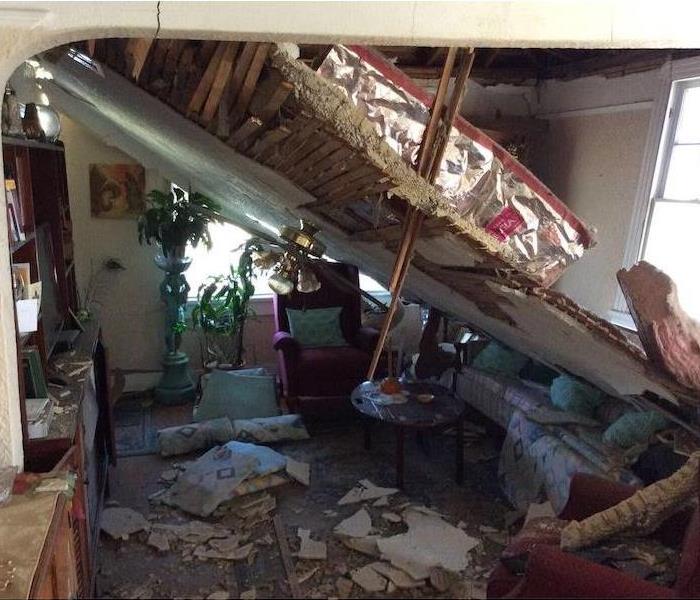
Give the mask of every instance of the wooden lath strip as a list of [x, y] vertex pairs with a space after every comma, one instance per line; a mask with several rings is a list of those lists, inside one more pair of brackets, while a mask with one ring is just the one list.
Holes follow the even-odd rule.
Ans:
[[288, 156], [278, 167], [278, 171], [286, 175], [296, 171], [299, 163], [306, 160], [308, 156], [314, 153], [328, 141], [327, 135], [322, 131], [317, 131], [314, 135], [309, 137], [305, 142]]
[[161, 88], [158, 92], [158, 96], [164, 100], [169, 97], [169, 91], [176, 72], [180, 56], [185, 47], [186, 40], [171, 40], [164, 61], [163, 69], [161, 77], [162, 81]]
[[248, 140], [252, 136], [260, 132], [263, 126], [263, 122], [257, 117], [249, 116], [243, 123], [229, 138], [227, 142], [230, 146], [238, 147]]
[[[361, 231], [353, 235], [352, 239], [356, 241], [367, 242], [396, 240], [401, 238], [404, 227], [402, 223], [398, 225], [393, 225]], [[445, 232], [445, 228], [449, 227], [449, 222], [444, 219], [432, 217], [424, 220], [422, 228], [418, 236], [429, 235], [439, 235]]]
[[342, 142], [334, 139], [330, 139], [325, 141], [321, 146], [311, 153], [305, 158], [297, 163], [294, 171], [295, 179], [303, 176], [306, 170], [311, 170], [315, 171], [315, 167], [319, 161], [332, 153], [342, 146]]
[[221, 42], [217, 46], [193, 95], [189, 102], [186, 112], [187, 116], [197, 115], [200, 112], [207, 98], [226, 47], [225, 43]]
[[252, 59], [234, 104], [231, 110], [232, 121], [240, 120], [245, 116], [252, 98], [266, 58], [270, 48], [270, 43], [260, 43], [256, 48]]
[[229, 108], [229, 118], [233, 123], [238, 119], [238, 115], [230, 108], [235, 106], [236, 101], [254, 57], [259, 43], [251, 42], [246, 42], [243, 46], [232, 74], [230, 84], [228, 89], [226, 102]]
[[129, 72], [126, 74], [133, 80], [138, 81], [153, 43], [153, 39], [134, 38], [128, 41], [125, 51]]
[[374, 202], [381, 193], [394, 189], [396, 185], [390, 178], [386, 177], [379, 180], [373, 180], [363, 186], [358, 186], [356, 189], [350, 190], [330, 200], [331, 205], [342, 205], [358, 201], [363, 201]]
[[293, 85], [282, 78], [278, 71], [272, 70], [268, 79], [256, 87], [255, 92], [250, 102], [248, 109], [251, 114], [260, 118], [263, 122], [267, 122], [275, 116], [293, 89]]
[[206, 127], [211, 121], [218, 107], [230, 76], [238, 46], [238, 42], [226, 42], [207, 100], [200, 116], [200, 123]]
[[339, 176], [324, 184], [309, 189], [317, 198], [330, 197], [334, 194], [342, 190], [346, 189], [356, 181], [360, 180], [368, 176], [373, 176], [377, 179], [383, 175], [374, 167], [365, 163], [360, 166]]
[[312, 119], [297, 117], [292, 124], [292, 130], [289, 136], [283, 143], [276, 147], [275, 151], [265, 163], [270, 167], [275, 168], [285, 162], [291, 154], [297, 151], [305, 143], [307, 139], [315, 134], [319, 127], [319, 123]]
[[344, 145], [320, 161], [315, 167], [314, 172], [302, 173], [299, 177], [291, 176], [297, 183], [308, 190], [329, 180], [337, 176], [347, 169], [348, 162], [357, 160], [353, 150]]
[[262, 159], [266, 152], [275, 147], [290, 135], [291, 131], [288, 127], [282, 125], [274, 129], [268, 130], [249, 150], [247, 154], [250, 158], [264, 162]]
[[197, 70], [195, 62], [195, 49], [194, 45], [190, 44], [185, 47], [182, 53], [180, 59], [171, 88], [170, 95], [170, 104], [179, 108], [185, 103], [187, 85], [193, 71]]

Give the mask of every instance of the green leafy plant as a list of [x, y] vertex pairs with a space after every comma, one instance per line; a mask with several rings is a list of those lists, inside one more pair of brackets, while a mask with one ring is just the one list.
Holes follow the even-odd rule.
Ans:
[[210, 277], [198, 290], [197, 302], [192, 311], [193, 326], [203, 331], [205, 344], [203, 360], [205, 364], [213, 360], [220, 364], [228, 363], [238, 366], [243, 365], [243, 336], [246, 319], [253, 313], [250, 307], [250, 301], [255, 291], [253, 282], [254, 272], [252, 253], [260, 249], [260, 241], [254, 237], [246, 242], [237, 265], [231, 265], [228, 274]]
[[153, 189], [147, 196], [147, 208], [138, 221], [139, 242], [149, 244], [156, 243], [161, 246], [164, 255], [169, 256], [176, 248], [183, 248], [189, 242], [194, 248], [201, 242], [211, 249], [211, 240], [208, 228], [209, 222], [219, 220], [217, 214], [219, 207], [217, 203], [198, 192], [187, 194], [180, 188], [174, 188], [169, 194]]

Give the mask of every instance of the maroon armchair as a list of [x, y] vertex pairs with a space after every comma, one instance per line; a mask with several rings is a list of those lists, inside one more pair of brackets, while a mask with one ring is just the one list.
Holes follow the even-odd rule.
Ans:
[[[325, 263], [322, 269], [315, 269], [322, 288], [312, 293], [302, 293], [295, 291], [285, 296], [274, 295], [274, 307], [276, 331], [273, 337], [273, 346], [278, 355], [279, 372], [285, 397], [290, 408], [310, 416], [318, 417], [336, 415], [345, 410], [351, 411], [348, 398], [353, 389], [366, 378], [373, 351], [378, 339], [378, 332], [374, 329], [361, 327], [361, 296], [359, 292], [359, 274], [357, 266], [340, 263]], [[303, 309], [336, 307], [343, 307], [340, 314], [341, 328], [348, 346], [336, 347], [302, 348], [289, 332], [286, 309]], [[324, 275], [326, 269], [349, 282], [355, 289], [344, 286]]]
[[[503, 556], [526, 556], [526, 565], [523, 574], [513, 574], [503, 559], [490, 575], [487, 592], [489, 598], [700, 598], [700, 514], [697, 508], [677, 514], [666, 520], [652, 536], [667, 546], [681, 549], [681, 559], [674, 588], [666, 588], [560, 550], [558, 534], [545, 535], [538, 539], [517, 536], [504, 552]], [[569, 500], [559, 517], [563, 520], [580, 520], [615, 505], [633, 494], [636, 488], [605, 480], [589, 474], [578, 474], [572, 479]]]

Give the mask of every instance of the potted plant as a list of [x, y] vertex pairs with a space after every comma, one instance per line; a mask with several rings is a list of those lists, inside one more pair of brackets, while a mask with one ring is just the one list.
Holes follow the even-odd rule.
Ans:
[[217, 203], [197, 192], [186, 194], [181, 188], [174, 188], [169, 194], [158, 190], [152, 190], [147, 196], [147, 208], [138, 221], [139, 243], [158, 243], [165, 258], [183, 257], [188, 242], [195, 248], [201, 241], [210, 249], [211, 239], [208, 230], [208, 223], [219, 220], [217, 214], [219, 207]]
[[157, 400], [164, 404], [181, 404], [194, 400], [195, 386], [188, 367], [189, 359], [185, 352], [180, 351], [182, 336], [187, 327], [185, 312], [189, 287], [184, 274], [191, 262], [191, 258], [184, 255], [187, 243], [195, 247], [202, 241], [209, 249], [212, 243], [207, 224], [218, 219], [218, 204], [199, 193], [186, 194], [181, 188], [174, 188], [169, 194], [154, 189], [148, 194], [147, 207], [138, 222], [139, 243], [158, 244], [162, 253], [154, 258], [156, 265], [166, 273], [160, 287], [160, 295], [165, 307], [164, 322], [166, 349], [163, 358], [163, 374], [155, 391]]
[[203, 364], [215, 363], [219, 365], [230, 364], [234, 367], [241, 367], [244, 363], [243, 335], [246, 320], [252, 313], [250, 301], [255, 291], [253, 282], [254, 270], [252, 253], [260, 249], [260, 241], [253, 237], [245, 243], [237, 266], [232, 265], [228, 274], [210, 277], [198, 290], [197, 302], [192, 311], [193, 326], [203, 331]]

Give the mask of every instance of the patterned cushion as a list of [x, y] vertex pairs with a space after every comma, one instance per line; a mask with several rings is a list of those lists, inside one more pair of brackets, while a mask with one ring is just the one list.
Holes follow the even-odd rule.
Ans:
[[556, 378], [553, 382], [550, 389], [550, 395], [553, 405], [562, 410], [578, 414], [587, 417], [594, 418], [596, 409], [605, 399], [603, 392], [583, 381], [569, 375], [563, 374]]
[[340, 315], [342, 307], [323, 308], [302, 310], [286, 309], [291, 334], [302, 347], [330, 347], [347, 346], [348, 344], [343, 335], [340, 324]]

